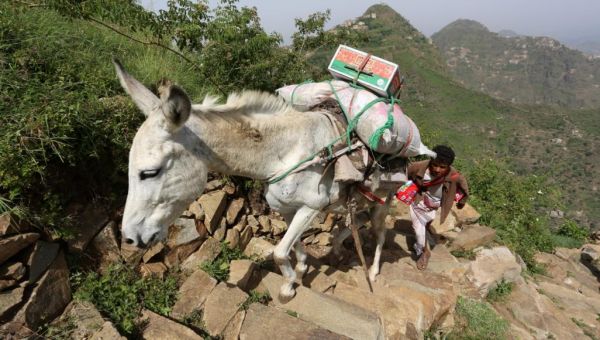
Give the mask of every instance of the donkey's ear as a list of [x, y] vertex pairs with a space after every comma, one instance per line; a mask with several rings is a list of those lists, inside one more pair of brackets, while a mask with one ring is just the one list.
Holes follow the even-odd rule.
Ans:
[[137, 80], [126, 72], [121, 63], [115, 58], [113, 60], [121, 85], [130, 96], [141, 111], [147, 116], [148, 116], [158, 108], [160, 107], [161, 103], [160, 99], [147, 88]]
[[191, 110], [191, 101], [185, 91], [178, 86], [169, 84], [166, 86], [159, 86], [159, 91], [162, 102], [162, 111], [171, 130], [175, 130], [183, 126], [190, 116]]

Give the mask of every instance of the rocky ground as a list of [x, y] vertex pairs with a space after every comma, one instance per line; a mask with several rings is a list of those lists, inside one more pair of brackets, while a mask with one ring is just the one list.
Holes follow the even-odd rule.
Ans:
[[[129, 248], [119, 242], [118, 217], [110, 217], [106, 211], [91, 206], [82, 210], [78, 235], [65, 243], [46, 240], [34, 230], [16, 229], [8, 214], [0, 219], [0, 337], [9, 339], [35, 336], [37, 330], [46, 325], [59, 325], [67, 320], [73, 324], [67, 338], [84, 339], [117, 339], [122, 337], [113, 324], [90, 303], [72, 298], [66, 255], [78, 254], [90, 259], [101, 273], [113, 262], [124, 261], [137, 268], [143, 276], [161, 276], [177, 267], [181, 275], [178, 298], [167, 317], [148, 310], [141, 311], [139, 319], [144, 320], [141, 337], [148, 339], [199, 339], [207, 335], [229, 339], [406, 339], [441, 338], [465, 325], [456, 311], [457, 301], [463, 297], [482, 301], [500, 285], [512, 287], [503, 299], [491, 302], [494, 311], [509, 323], [509, 336], [515, 339], [559, 339], [600, 338], [600, 299], [598, 277], [600, 246], [589, 244], [580, 249], [557, 249], [554, 254], [539, 253], [536, 259], [547, 267], [544, 275], [529, 274], [524, 263], [507, 248], [496, 243], [494, 230], [477, 224], [479, 214], [471, 207], [453, 211], [446, 223], [434, 223], [435, 243], [429, 267], [426, 271], [417, 271], [411, 251], [413, 239], [407, 209], [402, 204], [394, 206], [386, 222], [388, 229], [380, 273], [371, 293], [350, 239], [346, 241], [344, 256], [341, 260], [331, 257], [331, 241], [339, 229], [337, 215], [322, 215], [302, 237], [309, 255], [309, 270], [298, 284], [296, 297], [288, 302], [278, 301], [278, 291], [283, 279], [269, 258], [277, 241], [285, 231], [286, 225], [276, 213], [269, 213], [257, 194], [241, 195], [239, 188], [217, 179], [209, 182], [207, 190], [171, 227], [168, 240], [145, 251]], [[216, 259], [222, 250], [222, 241], [243, 250], [248, 259], [233, 260], [229, 265], [229, 279], [220, 282], [200, 268], [201, 263]], [[371, 262], [375, 241], [368, 230], [361, 230], [367, 260]], [[202, 334], [187, 325], [194, 314], [202, 328]], [[254, 297], [268, 295], [272, 299], [256, 303]]]

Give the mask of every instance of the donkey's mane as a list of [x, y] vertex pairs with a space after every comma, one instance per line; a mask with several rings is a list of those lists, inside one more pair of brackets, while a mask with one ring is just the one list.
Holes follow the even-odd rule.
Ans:
[[231, 118], [253, 115], [254, 114], [268, 114], [275, 115], [283, 114], [294, 111], [292, 107], [285, 102], [282, 98], [266, 92], [247, 90], [240, 93], [233, 93], [228, 96], [226, 103], [222, 104], [218, 103], [219, 98], [211, 95], [206, 96], [202, 104], [196, 104], [192, 105], [192, 109], [193, 113], [201, 117], [207, 114], [227, 115]]

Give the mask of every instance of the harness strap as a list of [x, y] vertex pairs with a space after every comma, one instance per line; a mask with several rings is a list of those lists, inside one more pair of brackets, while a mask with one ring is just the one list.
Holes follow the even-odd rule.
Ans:
[[359, 192], [360, 193], [368, 200], [372, 202], [375, 202], [381, 205], [385, 205], [385, 201], [379, 197], [362, 185], [357, 185], [357, 188]]

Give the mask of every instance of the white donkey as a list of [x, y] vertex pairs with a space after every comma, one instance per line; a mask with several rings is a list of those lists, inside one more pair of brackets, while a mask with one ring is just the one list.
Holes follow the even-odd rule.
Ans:
[[[118, 76], [123, 87], [147, 118], [135, 135], [129, 157], [129, 189], [123, 219], [122, 235], [126, 242], [141, 247], [166, 237], [169, 226], [204, 189], [209, 171], [267, 181], [284, 172], [294, 165], [325, 146], [337, 137], [337, 131], [326, 114], [315, 112], [299, 112], [274, 95], [256, 92], [246, 92], [230, 95], [225, 104], [217, 104], [213, 98], [206, 98], [202, 104], [192, 105], [184, 90], [174, 85], [163, 89], [159, 98], [129, 74], [115, 61]], [[287, 299], [293, 297], [297, 270], [301, 276], [307, 269], [305, 251], [300, 237], [320, 211], [346, 212], [347, 186], [333, 181], [333, 171], [328, 171], [323, 177], [324, 167], [317, 164], [299, 172], [291, 174], [280, 181], [266, 186], [266, 199], [271, 208], [280, 212], [288, 224], [288, 230], [274, 251], [274, 257], [286, 281], [280, 291], [280, 298]], [[357, 211], [369, 212], [360, 215], [360, 224], [370, 218], [372, 226], [379, 231], [374, 261], [369, 272], [372, 281], [379, 272], [379, 261], [385, 234], [383, 223], [392, 197], [387, 189], [388, 205], [374, 205], [360, 195]], [[296, 272], [291, 265], [288, 255], [293, 247], [297, 259]], [[350, 234], [344, 231], [342, 240]]]

